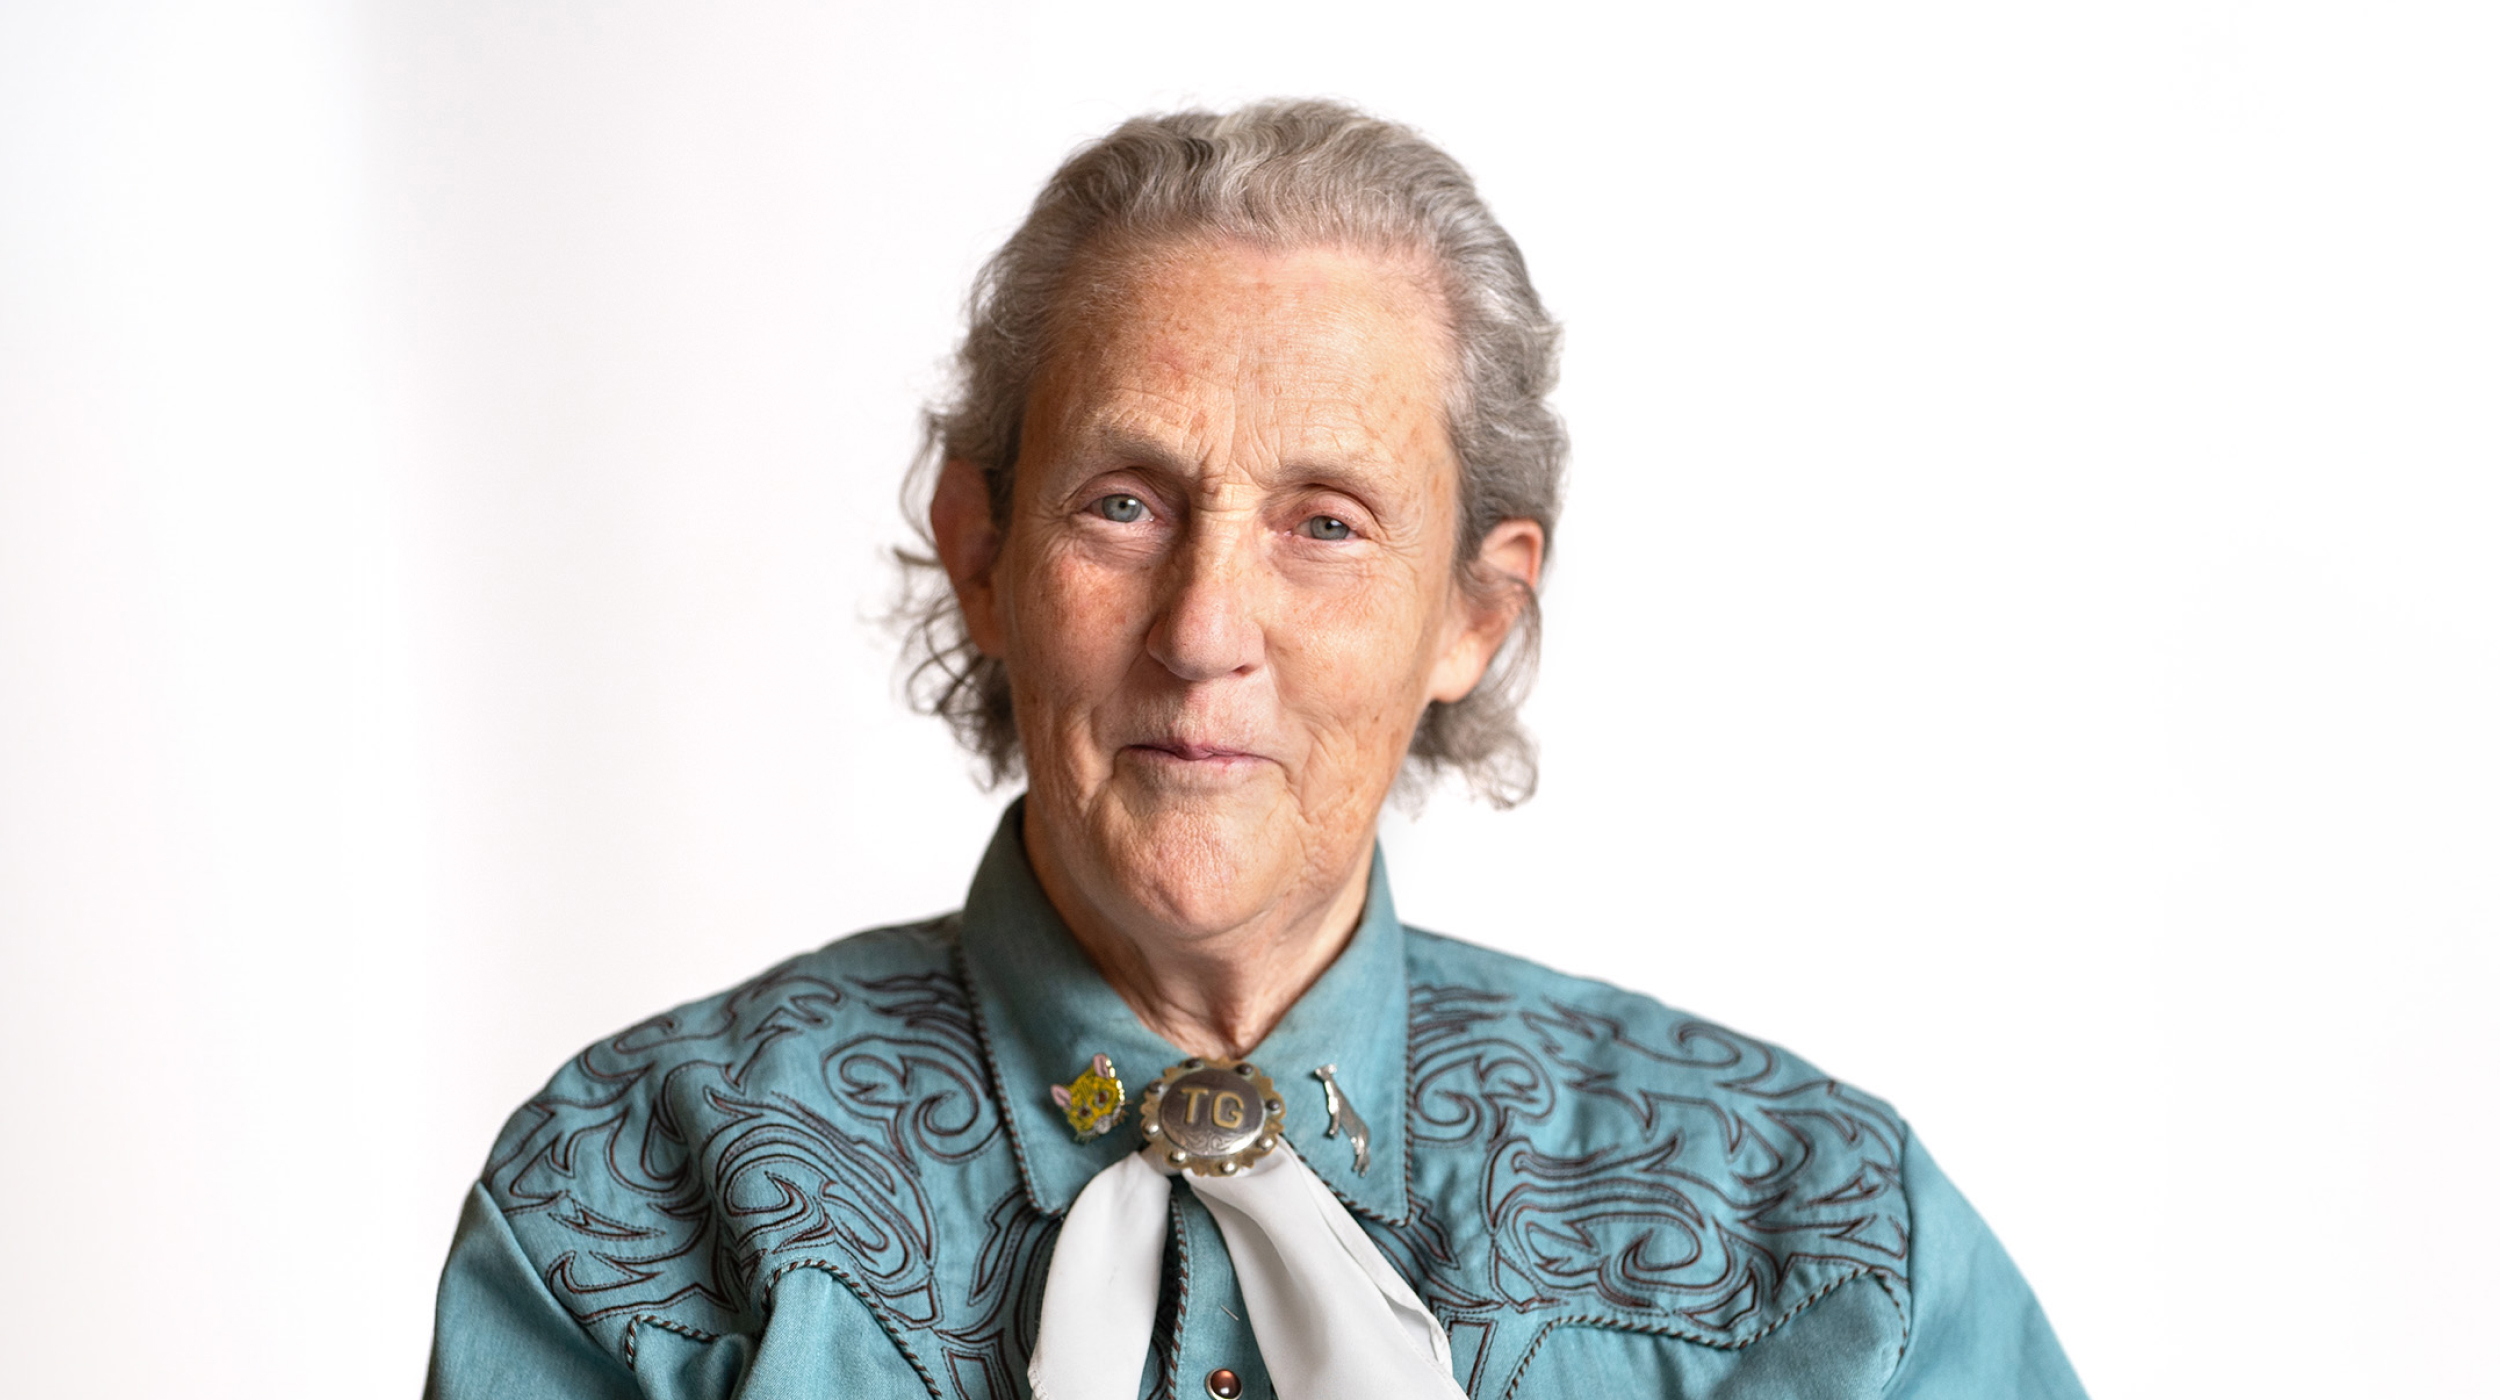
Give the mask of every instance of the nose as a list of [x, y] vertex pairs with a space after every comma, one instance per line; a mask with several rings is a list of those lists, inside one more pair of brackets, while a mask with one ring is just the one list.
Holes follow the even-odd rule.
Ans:
[[1161, 605], [1147, 637], [1147, 652], [1175, 676], [1187, 682], [1203, 682], [1255, 671], [1264, 659], [1263, 588], [1262, 567], [1254, 544], [1241, 538], [1241, 532], [1202, 516], [1182, 549], [1171, 555]]

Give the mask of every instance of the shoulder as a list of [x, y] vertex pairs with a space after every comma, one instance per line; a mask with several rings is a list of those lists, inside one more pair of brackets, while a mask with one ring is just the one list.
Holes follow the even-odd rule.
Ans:
[[1466, 1040], [1489, 1028], [1526, 1041], [1540, 1062], [1571, 1071], [1570, 1085], [1607, 1101], [1626, 1095], [1685, 1094], [1723, 1108], [1827, 1112], [1847, 1121], [1851, 1137], [1869, 1135], [1897, 1169], [1904, 1126], [1888, 1102], [1824, 1073], [1791, 1051], [1601, 980], [1566, 974], [1529, 960], [1422, 930], [1408, 930], [1412, 1023], [1419, 1046]]
[[1911, 1222], [1903, 1181], [1909, 1131], [1890, 1105], [1782, 1049], [1634, 992], [1445, 937], [1410, 930], [1410, 1123], [1421, 1172], [1453, 1175], [1435, 1195], [1482, 1201], [1487, 1301], [1602, 1326], [1659, 1332], [1718, 1347], [1745, 1347], [1841, 1286], [1863, 1279], [1906, 1302]]
[[769, 1079], [798, 1067], [787, 1053], [792, 1037], [812, 1043], [839, 1037], [842, 1029], [892, 1020], [895, 998], [962, 1004], [961, 992], [953, 970], [951, 917], [857, 933], [787, 960], [733, 987], [654, 1015], [588, 1045], [568, 1061], [506, 1124], [488, 1164], [487, 1185], [507, 1210], [533, 1202], [524, 1176], [512, 1169], [559, 1124], [574, 1132], [647, 1109], [675, 1076], [696, 1069], [730, 1087], [770, 1091]]
[[[654, 1326], [697, 1340], [758, 1329], [776, 1270], [814, 1265], [854, 1282], [897, 1265], [877, 1252], [911, 1255], [903, 1272], [925, 1272], [927, 1206], [917, 1181], [922, 1163], [955, 1163], [982, 1155], [998, 1132], [969, 1005], [957, 971], [953, 917], [859, 933], [786, 961], [737, 986], [646, 1019], [585, 1047], [509, 1118], [483, 1173], [482, 1187], [548, 1291], [578, 1322], [631, 1362], [638, 1330]], [[911, 1227], [876, 1233], [848, 1228], [829, 1214], [842, 1201]], [[899, 1234], [921, 1244], [908, 1252], [891, 1245]]]

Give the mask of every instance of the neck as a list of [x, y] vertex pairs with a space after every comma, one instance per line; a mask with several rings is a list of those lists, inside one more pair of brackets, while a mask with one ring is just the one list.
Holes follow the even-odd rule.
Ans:
[[1090, 899], [1027, 812], [1024, 835], [1028, 859], [1046, 895], [1095, 966], [1147, 1028], [1189, 1054], [1243, 1057], [1264, 1038], [1345, 949], [1361, 917], [1368, 888], [1369, 860], [1357, 861], [1348, 875], [1261, 910], [1239, 924], [1219, 929], [1177, 928], [1126, 910], [1116, 916], [1103, 900]]

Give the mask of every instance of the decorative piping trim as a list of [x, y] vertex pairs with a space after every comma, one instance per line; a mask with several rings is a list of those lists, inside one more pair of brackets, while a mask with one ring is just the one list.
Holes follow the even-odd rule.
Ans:
[[912, 1367], [933, 1400], [946, 1400], [932, 1372], [905, 1339], [908, 1327], [858, 1282], [848, 1271], [830, 1259], [810, 1257], [784, 1261], [757, 1284], [768, 1318], [772, 1304], [772, 1293], [779, 1280], [796, 1269], [809, 1268], [818, 1269], [833, 1276], [869, 1310], [896, 1349]]
[[1901, 1339], [1895, 1350], [1892, 1370], [1885, 1379], [1887, 1388], [1905, 1361], [1911, 1334], [1911, 1320], [1910, 1301], [1896, 1290], [1896, 1281], [1888, 1275], [1878, 1272], [1873, 1275], [1875, 1282], [1893, 1304], [1901, 1322]]
[[1168, 1204], [1167, 1239], [1171, 1245], [1174, 1257], [1170, 1275], [1173, 1291], [1172, 1325], [1167, 1334], [1157, 1338], [1153, 1349], [1162, 1365], [1163, 1379], [1155, 1400], [1180, 1400], [1181, 1362], [1187, 1318], [1191, 1268], [1187, 1229], [1179, 1192], [1173, 1191]]
[[990, 1089], [1016, 1165], [1019, 1182], [1030, 1205], [1047, 1219], [1059, 1219], [1066, 1211], [1048, 1211], [1039, 1196], [1034, 1175], [1024, 1149], [1015, 1116], [1010, 1111], [991, 1036], [976, 988], [973, 984], [960, 936], [960, 913], [945, 916], [944, 921], [952, 935], [949, 948], [949, 963], [963, 993], [981, 1055], [984, 1075]]
[[[1887, 1276], [1880, 1270], [1859, 1266], [1823, 1285], [1777, 1318], [1737, 1341], [1716, 1340], [1671, 1326], [1636, 1323], [1616, 1316], [1589, 1314], [1563, 1314], [1548, 1317], [1515, 1368], [1502, 1393], [1504, 1400], [1513, 1400], [1535, 1354], [1554, 1331], [1567, 1325], [1659, 1336], [1725, 1351], [1740, 1351], [1769, 1336], [1808, 1307], [1848, 1283], [1864, 1278], [1872, 1279], [1882, 1288]], [[1884, 1289], [1888, 1301], [1900, 1306], [1888, 1287]]]
[[620, 1345], [629, 1369], [638, 1369], [636, 1331], [639, 1325], [646, 1323], [702, 1343], [717, 1341], [721, 1334], [709, 1332], [650, 1313], [636, 1313], [629, 1318], [623, 1332]]

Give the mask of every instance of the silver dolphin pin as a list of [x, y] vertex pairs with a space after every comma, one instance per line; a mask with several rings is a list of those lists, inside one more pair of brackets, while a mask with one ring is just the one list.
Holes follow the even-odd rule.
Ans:
[[1333, 1137], [1342, 1129], [1352, 1146], [1358, 1175], [1367, 1175], [1370, 1163], [1369, 1130], [1367, 1123], [1347, 1099], [1335, 1079], [1336, 1066], [1332, 1063], [1313, 1070], [1314, 1075], [1323, 1085], [1329, 1120], [1326, 1135]]

